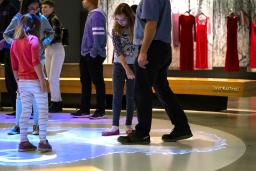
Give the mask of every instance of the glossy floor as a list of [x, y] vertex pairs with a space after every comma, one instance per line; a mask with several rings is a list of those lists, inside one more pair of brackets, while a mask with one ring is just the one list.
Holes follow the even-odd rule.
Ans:
[[[186, 111], [189, 118], [194, 136], [192, 138], [174, 143], [163, 143], [161, 140], [161, 135], [170, 131], [172, 127], [163, 111], [159, 110], [154, 110], [154, 117], [151, 134], [151, 144], [146, 146], [136, 145], [137, 146], [121, 145], [116, 141], [117, 136], [105, 137], [101, 137], [101, 132], [106, 128], [111, 127], [111, 116], [109, 115], [104, 119], [97, 120], [81, 119], [73, 119], [68, 113], [54, 114], [50, 114], [48, 138], [54, 149], [52, 153], [41, 154], [37, 152], [23, 153], [17, 151], [17, 147], [20, 135], [8, 136], [7, 133], [13, 125], [14, 121], [14, 117], [5, 115], [5, 112], [1, 112], [0, 117], [0, 171], [6, 170], [10, 171], [19, 170], [59, 170], [63, 171], [68, 170], [76, 171], [79, 170], [134, 171], [138, 170], [143, 171], [163, 171], [168, 170], [179, 171], [188, 170], [186, 171], [200, 170], [204, 171], [219, 170], [223, 171], [246, 170], [255, 170], [256, 148], [256, 98], [241, 98], [239, 99], [230, 99], [228, 111], [218, 112], [210, 112]], [[38, 141], [38, 136], [29, 135], [29, 138], [33, 144], [37, 145]], [[121, 126], [125, 120], [123, 116], [121, 120]], [[122, 126], [121, 134], [125, 131]], [[136, 123], [136, 117], [133, 122]]]

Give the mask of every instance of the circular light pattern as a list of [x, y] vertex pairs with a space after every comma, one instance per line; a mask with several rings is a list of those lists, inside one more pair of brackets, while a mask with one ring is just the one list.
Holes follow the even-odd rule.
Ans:
[[[45, 153], [33, 152], [18, 152], [17, 149], [19, 139], [19, 135], [9, 136], [6, 134], [10, 130], [5, 128], [0, 129], [0, 165], [13, 166], [19, 165], [23, 166], [32, 165], [48, 165], [70, 163], [99, 157], [117, 153], [142, 153], [148, 155], [158, 154], [167, 155], [180, 155], [192, 153], [211, 153], [211, 152], [229, 148], [229, 144], [224, 137], [231, 134], [222, 133], [222, 136], [218, 136], [214, 133], [201, 131], [193, 131], [194, 136], [192, 138], [174, 143], [163, 143], [161, 139], [161, 135], [169, 131], [166, 129], [152, 129], [151, 140], [151, 145], [122, 145], [117, 142], [117, 136], [103, 137], [102, 138], [101, 133], [105, 128], [91, 128], [49, 127], [48, 136], [49, 141], [53, 147], [53, 152], [44, 154]], [[37, 145], [39, 140], [37, 136], [29, 135], [30, 141], [35, 145]]]
[[17, 150], [15, 149], [6, 149], [4, 150], [0, 150], [0, 161], [4, 163], [21, 163], [36, 162], [47, 161], [52, 160], [58, 156], [56, 154], [44, 155], [37, 153], [39, 154], [35, 154], [31, 155], [33, 153], [30, 153], [30, 155], [17, 155]]

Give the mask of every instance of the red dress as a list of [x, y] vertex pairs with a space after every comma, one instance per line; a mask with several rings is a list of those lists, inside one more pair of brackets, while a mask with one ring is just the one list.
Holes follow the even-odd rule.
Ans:
[[173, 45], [174, 47], [178, 47], [180, 42], [179, 41], [179, 18], [180, 14], [178, 13], [172, 13], [172, 31]]
[[194, 59], [193, 41], [194, 37], [193, 36], [193, 26], [194, 28], [194, 34], [195, 32], [195, 17], [191, 15], [181, 15], [179, 18], [179, 22], [180, 30], [179, 28], [180, 34], [180, 70], [187, 71], [193, 70], [194, 68], [194, 62], [193, 57]]
[[208, 18], [204, 19], [206, 20], [202, 22], [200, 22], [198, 15], [196, 18], [196, 68], [201, 69], [208, 69], [208, 43], [207, 32], [207, 28]]
[[251, 38], [250, 53], [250, 63], [251, 69], [255, 70], [256, 68], [256, 22], [255, 24], [252, 20], [251, 29]]
[[235, 71], [239, 71], [240, 70], [239, 65], [238, 53], [237, 42], [237, 29], [238, 17], [236, 16], [228, 16], [227, 19], [227, 47], [225, 65], [224, 70], [227, 71], [231, 72]]

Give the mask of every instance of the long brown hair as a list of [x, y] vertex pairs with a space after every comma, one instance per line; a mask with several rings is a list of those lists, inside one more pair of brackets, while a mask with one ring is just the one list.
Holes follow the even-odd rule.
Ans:
[[28, 35], [34, 35], [40, 38], [40, 24], [41, 26], [40, 18], [37, 16], [33, 14], [26, 14], [22, 16], [17, 26], [16, 27], [14, 37], [16, 39], [21, 39]]
[[[135, 17], [133, 12], [131, 8], [128, 4], [124, 3], [120, 3], [122, 4], [119, 4], [115, 10], [114, 14], [114, 18], [117, 15], [123, 15], [128, 18], [127, 19], [128, 23], [127, 22], [128, 28], [128, 32], [130, 41], [132, 42], [133, 38], [134, 27]], [[113, 30], [116, 34], [120, 36], [123, 28], [116, 20], [114, 24]]]

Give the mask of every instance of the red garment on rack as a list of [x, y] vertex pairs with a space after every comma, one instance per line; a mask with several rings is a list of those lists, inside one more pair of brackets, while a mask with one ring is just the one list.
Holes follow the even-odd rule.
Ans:
[[179, 18], [180, 14], [178, 13], [172, 13], [172, 31], [173, 45], [174, 47], [178, 47], [180, 43], [179, 40]]
[[235, 71], [239, 71], [240, 70], [239, 65], [238, 53], [237, 42], [237, 29], [238, 17], [236, 16], [227, 16], [227, 47], [225, 65], [224, 70], [227, 71], [231, 72]]
[[197, 16], [196, 19], [196, 68], [201, 69], [208, 69], [208, 45], [207, 30], [208, 18], [206, 17], [205, 21], [201, 22], [200, 23], [199, 16]]
[[251, 38], [250, 53], [250, 63], [251, 69], [256, 69], [256, 23], [253, 22], [255, 21], [252, 21], [251, 26]]
[[185, 71], [189, 71], [194, 69], [194, 62], [193, 58], [194, 58], [193, 39], [193, 26], [194, 28], [194, 34], [195, 32], [195, 17], [191, 15], [184, 15], [182, 14], [179, 18], [179, 22], [180, 30], [179, 28], [180, 34], [180, 70]]

